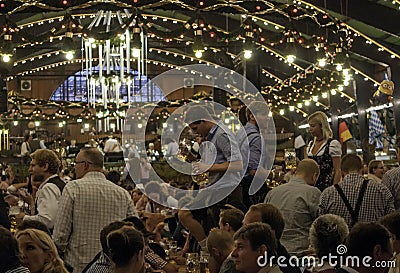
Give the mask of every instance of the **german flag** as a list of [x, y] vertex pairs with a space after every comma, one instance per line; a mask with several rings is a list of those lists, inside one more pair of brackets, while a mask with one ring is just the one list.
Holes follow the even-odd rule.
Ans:
[[342, 121], [339, 125], [339, 131], [340, 143], [342, 144], [347, 141], [351, 139], [352, 139], [352, 135], [349, 130], [345, 121]]

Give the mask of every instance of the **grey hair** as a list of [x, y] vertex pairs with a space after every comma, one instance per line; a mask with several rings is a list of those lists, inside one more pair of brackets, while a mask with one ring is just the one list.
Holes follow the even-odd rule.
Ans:
[[331, 214], [326, 214], [318, 217], [311, 225], [309, 237], [311, 246], [314, 248], [316, 253], [318, 257], [326, 256], [330, 253], [335, 255], [337, 254], [336, 250], [338, 245], [342, 244], [345, 240], [349, 233], [349, 229], [345, 220], [341, 217], [337, 215]]

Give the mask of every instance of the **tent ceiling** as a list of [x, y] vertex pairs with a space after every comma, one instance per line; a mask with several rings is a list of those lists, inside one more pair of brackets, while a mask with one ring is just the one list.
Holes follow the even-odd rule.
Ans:
[[[352, 76], [367, 78], [370, 82], [371, 93], [382, 79], [377, 76], [378, 66], [387, 67], [397, 66], [400, 58], [400, 29], [397, 22], [400, 14], [400, 1], [348, 0], [334, 1], [318, 0], [296, 1], [290, 4], [285, 0], [268, 1], [212, 0], [163, 0], [159, 1], [123, 0], [94, 1], [80, 0], [0, 0], [0, 25], [8, 25], [19, 32], [13, 33], [13, 43], [17, 49], [12, 64], [0, 64], [2, 74], [22, 76], [29, 70], [63, 61], [62, 55], [51, 54], [45, 58], [37, 58], [61, 49], [64, 40], [55, 39], [50, 43], [50, 36], [65, 36], [65, 29], [61, 28], [62, 20], [69, 16], [78, 24], [73, 33], [95, 33], [102, 37], [112, 36], [121, 31], [121, 24], [116, 16], [111, 18], [108, 32], [102, 20], [97, 28], [88, 29], [98, 11], [112, 11], [114, 15], [121, 13], [125, 24], [129, 16], [136, 13], [143, 17], [149, 34], [154, 34], [148, 36], [149, 60], [160, 61], [176, 66], [199, 62], [196, 58], [181, 58], [180, 55], [193, 56], [192, 46], [194, 38], [193, 23], [197, 20], [204, 22], [207, 30], [203, 32], [204, 44], [209, 48], [202, 58], [211, 63], [227, 66], [242, 73], [240, 61], [246, 24], [255, 30], [254, 43], [258, 49], [247, 65], [257, 68], [257, 79], [252, 79], [270, 102], [274, 102], [275, 110], [296, 104], [297, 114], [305, 114], [312, 110], [329, 108], [329, 100], [322, 100], [310, 110], [299, 109], [296, 103], [302, 100], [311, 100], [316, 93], [312, 93], [313, 87], [318, 88], [323, 78], [328, 78], [333, 69], [329, 67], [321, 69], [316, 66], [316, 53], [313, 47], [309, 48], [297, 46], [298, 57], [294, 65], [289, 65], [283, 58], [286, 48], [286, 36], [289, 31], [297, 31], [307, 44], [313, 45], [318, 35], [325, 35], [331, 45], [337, 44], [343, 32], [347, 32], [346, 40], [352, 40], [347, 47], [353, 68], [356, 73]], [[341, 105], [343, 111], [354, 104], [355, 97], [353, 88], [347, 88], [340, 94], [346, 99]], [[290, 13], [294, 4], [298, 9], [298, 13], [294, 15]], [[35, 58], [34, 62], [22, 62], [23, 59]], [[75, 41], [80, 46], [79, 38], [76, 34]], [[299, 115], [296, 119], [302, 119], [304, 115]], [[296, 89], [300, 90], [298, 95], [296, 99]]]

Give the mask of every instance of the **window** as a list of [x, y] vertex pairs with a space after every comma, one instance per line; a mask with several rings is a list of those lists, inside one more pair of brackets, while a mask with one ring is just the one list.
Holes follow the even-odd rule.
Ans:
[[[56, 100], [79, 102], [88, 102], [88, 81], [86, 77], [86, 71], [79, 71], [71, 76], [60, 85], [52, 95], [51, 100]], [[164, 101], [165, 97], [162, 91], [144, 75], [139, 76], [137, 71], [131, 70], [131, 75], [133, 75], [133, 79], [131, 83], [131, 95], [130, 102], [151, 102]], [[117, 79], [118, 77], [112, 75], [105, 77], [105, 70], [103, 76], [108, 87], [108, 101], [115, 99], [117, 88], [119, 88], [120, 97], [124, 102], [128, 102], [128, 87], [126, 83], [118, 83], [118, 80], [114, 82], [113, 77]], [[93, 75], [92, 79], [95, 83], [95, 100], [98, 101], [102, 98], [101, 89], [99, 81], [96, 81], [96, 75], [99, 75], [99, 68], [94, 66], [92, 74]], [[112, 72], [119, 73], [119, 69]], [[90, 102], [94, 101], [91, 97]]]

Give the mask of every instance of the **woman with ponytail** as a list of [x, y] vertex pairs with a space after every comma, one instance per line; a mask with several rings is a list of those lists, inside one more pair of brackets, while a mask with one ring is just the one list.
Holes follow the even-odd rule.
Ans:
[[110, 254], [109, 252], [110, 257], [114, 264], [114, 273], [139, 273], [144, 272], [144, 245], [145, 245], [143, 236], [141, 232], [136, 230], [131, 227], [125, 227], [112, 232], [108, 235], [107, 240], [108, 245]]

